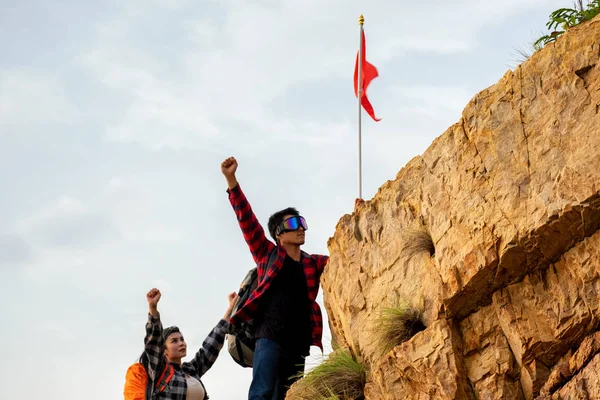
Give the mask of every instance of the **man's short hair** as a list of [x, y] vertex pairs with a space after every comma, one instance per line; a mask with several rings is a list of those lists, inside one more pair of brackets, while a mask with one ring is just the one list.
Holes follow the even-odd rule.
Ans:
[[296, 209], [292, 207], [287, 208], [277, 212], [270, 216], [268, 223], [268, 229], [270, 234], [273, 239], [277, 242], [276, 231], [277, 227], [284, 221], [284, 217], [290, 215], [295, 216], [299, 216], [300, 214]]

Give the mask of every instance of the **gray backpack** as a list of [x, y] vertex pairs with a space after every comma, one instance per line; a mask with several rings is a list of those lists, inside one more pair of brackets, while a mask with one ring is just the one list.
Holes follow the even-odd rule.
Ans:
[[[243, 367], [247, 368], [251, 368], [252, 366], [256, 340], [254, 335], [256, 327], [254, 319], [250, 319], [249, 321], [240, 323], [235, 326], [230, 325], [227, 333], [228, 350], [234, 361]], [[256, 266], [248, 271], [240, 286], [237, 299], [232, 310], [233, 316], [246, 302], [257, 287], [258, 283], [258, 271]], [[278, 253], [278, 249], [276, 246], [269, 255], [268, 263], [266, 269], [269, 270], [277, 259]], [[302, 252], [304, 257], [310, 257], [307, 253]]]
[[[245, 368], [252, 367], [253, 357], [255, 346], [254, 329], [253, 320], [241, 323], [235, 326], [230, 325], [227, 336], [228, 350], [235, 362]], [[232, 310], [232, 316], [246, 303], [252, 292], [256, 289], [258, 281], [258, 275], [257, 268], [253, 267], [247, 274], [241, 284], [238, 293], [238, 298], [235, 303]]]

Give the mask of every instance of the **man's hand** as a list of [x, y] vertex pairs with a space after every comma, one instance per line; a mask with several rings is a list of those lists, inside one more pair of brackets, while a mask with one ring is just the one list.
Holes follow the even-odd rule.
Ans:
[[237, 169], [238, 164], [236, 159], [233, 157], [229, 157], [222, 162], [221, 167], [222, 173], [226, 176], [224, 177], [234, 176]]
[[235, 175], [238, 165], [237, 160], [233, 157], [229, 157], [222, 162], [221, 166], [221, 170], [227, 181], [229, 189], [233, 189], [238, 183]]
[[153, 316], [157, 316], [158, 314], [157, 305], [161, 297], [161, 293], [158, 289], [154, 288], [153, 288], [146, 294], [146, 298], [148, 303], [149, 309], [150, 314]]
[[229, 305], [225, 314], [223, 318], [224, 319], [226, 320], [230, 318], [233, 307], [235, 302], [238, 298], [239, 297], [236, 292], [230, 292], [232, 293], [228, 294], [228, 299]]

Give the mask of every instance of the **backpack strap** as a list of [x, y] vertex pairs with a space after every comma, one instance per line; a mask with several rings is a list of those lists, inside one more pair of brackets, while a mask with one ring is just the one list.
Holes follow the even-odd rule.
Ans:
[[150, 378], [149, 375], [147, 381], [146, 386], [145, 399], [148, 400], [152, 400], [153, 396], [153, 382]]
[[238, 336], [235, 337], [235, 342], [237, 350], [239, 360], [242, 362], [244, 361], [244, 355], [242, 349], [242, 343]]
[[201, 379], [198, 379], [204, 391], [204, 399], [202, 400], [208, 400], [209, 398], [208, 394], [207, 393], [206, 389]]
[[[268, 271], [273, 267], [273, 265], [277, 259], [279, 251], [279, 246], [275, 246], [274, 248], [269, 255], [267, 265], [265, 269], [266, 273], [264, 274], [263, 278], [268, 275]], [[258, 282], [259, 284], [262, 282]]]
[[172, 365], [167, 361], [165, 361], [165, 366], [156, 384], [157, 385], [152, 385], [152, 382], [149, 378], [146, 394], [146, 400], [156, 399], [159, 393], [163, 392], [166, 388], [169, 382], [172, 378], [174, 374], [174, 369]]
[[165, 368], [162, 373], [156, 386], [157, 390], [158, 389], [157, 393], [159, 393], [165, 390], [168, 384], [168, 383], [172, 378], [174, 374], [174, 369], [172, 365], [168, 362], [167, 361]]

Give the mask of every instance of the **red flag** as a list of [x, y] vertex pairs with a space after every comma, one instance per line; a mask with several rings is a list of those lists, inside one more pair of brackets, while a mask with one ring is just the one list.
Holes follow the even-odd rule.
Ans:
[[[364, 30], [362, 30], [362, 58], [361, 62], [362, 66], [362, 86], [361, 84], [362, 92], [361, 105], [374, 121], [379, 121], [382, 120], [375, 117], [374, 110], [367, 97], [367, 88], [372, 80], [378, 76], [378, 72], [375, 66], [366, 61], [366, 44]], [[358, 99], [358, 66], [360, 52], [357, 53], [354, 75], [354, 88], [355, 94]]]

